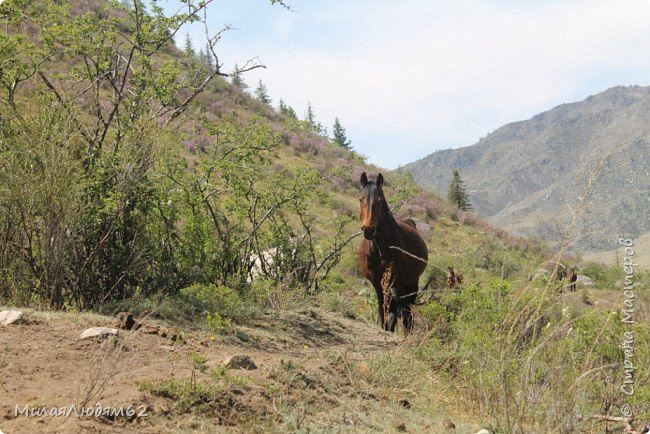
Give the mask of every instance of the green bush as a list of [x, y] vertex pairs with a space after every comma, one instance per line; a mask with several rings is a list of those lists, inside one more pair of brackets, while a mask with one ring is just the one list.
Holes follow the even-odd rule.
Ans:
[[222, 285], [206, 284], [195, 284], [180, 290], [181, 295], [195, 299], [201, 302], [205, 307], [208, 321], [213, 325], [218, 326], [220, 323], [225, 326], [229, 325], [227, 319], [235, 319], [239, 317], [243, 314], [242, 309], [244, 302], [238, 293], [231, 288]]

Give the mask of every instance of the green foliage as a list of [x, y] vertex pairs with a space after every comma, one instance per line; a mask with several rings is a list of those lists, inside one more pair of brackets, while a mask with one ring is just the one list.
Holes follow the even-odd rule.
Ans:
[[194, 48], [193, 43], [189, 35], [190, 34], [186, 32], [184, 47], [184, 52], [187, 57], [194, 57], [196, 53]]
[[248, 88], [248, 86], [243, 80], [241, 71], [238, 66], [239, 65], [235, 64], [233, 72], [231, 74], [231, 81], [232, 85], [242, 90]]
[[243, 299], [232, 289], [225, 286], [219, 286], [211, 284], [195, 284], [191, 286], [181, 289], [181, 294], [185, 296], [192, 297], [204, 304], [206, 310], [205, 313], [206, 319], [209, 325], [216, 330], [221, 330], [229, 328], [232, 324], [231, 320], [242, 315]]
[[268, 90], [266, 86], [262, 81], [260, 78], [258, 85], [255, 90], [254, 94], [256, 99], [261, 102], [265, 104], [270, 104], [272, 101], [268, 94]]
[[222, 416], [220, 412], [230, 398], [228, 392], [229, 386], [242, 386], [247, 383], [244, 379], [233, 376], [229, 376], [224, 369], [217, 369], [212, 371], [209, 380], [197, 381], [193, 379], [169, 379], [152, 382], [146, 381], [138, 384], [140, 390], [159, 397], [169, 399], [173, 403], [172, 411], [176, 414], [192, 413], [198, 415], [210, 415], [218, 418]]
[[[340, 258], [341, 249], [347, 242], [343, 231], [350, 219], [337, 219], [330, 237], [314, 229], [319, 223], [309, 211], [314, 199], [327, 200], [329, 194], [321, 173], [307, 165], [296, 165], [276, 173], [271, 165], [283, 137], [264, 119], [252, 118], [247, 122], [237, 119], [204, 120], [201, 156], [190, 163], [174, 150], [174, 144], [187, 138], [173, 124], [211, 80], [219, 75], [218, 67], [168, 56], [171, 39], [183, 24], [196, 21], [205, 4], [187, 2], [187, 12], [166, 17], [154, 2], [147, 11], [141, 0], [97, 13], [71, 14], [65, 2], [32, 5], [28, 2], [9, 2], [1, 6], [7, 24], [0, 36], [1, 89], [0, 160], [2, 219], [0, 255], [0, 298], [22, 303], [88, 308], [140, 295], [146, 300], [155, 293], [178, 294], [179, 289], [195, 284], [229, 288], [243, 295], [253, 277], [253, 268], [259, 266], [262, 275], [279, 283], [315, 289]], [[209, 321], [217, 327], [227, 326], [234, 314], [229, 308], [209, 310]], [[26, 16], [34, 28], [32, 40], [20, 33]], [[58, 66], [61, 61], [72, 66], [64, 71]]]
[[[417, 356], [428, 363], [432, 369], [451, 380], [468, 386], [468, 396], [477, 404], [477, 408], [492, 416], [495, 425], [507, 432], [521, 432], [533, 429], [548, 432], [568, 432], [582, 430], [574, 417], [576, 411], [585, 414], [598, 413], [603, 399], [619, 407], [624, 397], [618, 391], [624, 354], [621, 348], [621, 339], [625, 330], [618, 313], [603, 314], [597, 311], [580, 312], [565, 307], [550, 288], [522, 288], [514, 290], [510, 281], [496, 279], [485, 285], [468, 285], [460, 292], [448, 292], [418, 310], [419, 317], [429, 326], [432, 336], [417, 347]], [[645, 324], [635, 324], [635, 360], [641, 360], [649, 349], [645, 338], [650, 328]], [[647, 396], [646, 373], [642, 373], [636, 380], [639, 395]]]
[[196, 406], [204, 405], [205, 398], [214, 398], [213, 393], [219, 394], [220, 390], [209, 387], [202, 383], [195, 385], [188, 380], [167, 379], [156, 382], [142, 382], [139, 386], [140, 390], [151, 394], [172, 400], [176, 403], [178, 410], [182, 413], [187, 412]]
[[347, 149], [351, 149], [351, 143], [347, 138], [345, 130], [342, 126], [337, 116], [335, 120], [333, 127], [333, 142], [342, 147]]
[[278, 109], [280, 114], [286, 116], [290, 119], [293, 120], [297, 120], [297, 116], [295, 110], [284, 102], [282, 99], [280, 99]]
[[207, 370], [207, 366], [208, 358], [205, 356], [201, 354], [196, 352], [191, 352], [189, 358], [191, 363], [194, 368], [201, 372], [205, 372]]
[[447, 197], [448, 201], [458, 206], [462, 211], [468, 211], [472, 209], [469, 197], [465, 190], [464, 183], [460, 177], [458, 170], [453, 170], [453, 177], [448, 189], [448, 193]]
[[309, 131], [319, 134], [325, 134], [325, 129], [321, 123], [316, 120], [316, 116], [314, 112], [312, 107], [311, 102], [308, 102], [307, 111], [306, 110], [304, 121], [306, 126]]

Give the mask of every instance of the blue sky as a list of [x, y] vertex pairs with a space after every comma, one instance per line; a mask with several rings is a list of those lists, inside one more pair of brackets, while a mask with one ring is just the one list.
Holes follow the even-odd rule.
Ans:
[[[218, 49], [227, 71], [257, 55], [268, 68], [249, 72], [244, 79], [253, 89], [260, 78], [266, 85], [275, 106], [281, 98], [303, 116], [309, 100], [319, 121], [330, 130], [336, 116], [340, 119], [354, 148], [371, 162], [388, 169], [419, 159], [437, 150], [470, 145], [505, 123], [526, 119], [562, 103], [577, 101], [616, 85], [650, 85], [650, 0], [541, 0], [537, 1], [491, 0], [354, 0], [288, 0], [292, 12], [264, 0], [216, 0], [209, 6], [208, 23], [213, 33], [230, 24], [235, 30], [225, 33]], [[202, 24], [186, 29], [198, 47], [205, 41]], [[171, 0], [158, 2], [173, 12], [180, 2]], [[178, 39], [182, 46], [185, 29]]]

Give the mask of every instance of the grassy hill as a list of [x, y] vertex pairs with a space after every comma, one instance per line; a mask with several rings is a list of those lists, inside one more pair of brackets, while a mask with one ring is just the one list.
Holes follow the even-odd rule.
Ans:
[[[540, 242], [508, 234], [418, 188], [409, 174], [384, 172], [386, 197], [396, 217], [413, 219], [428, 245], [430, 260], [423, 279], [431, 282], [416, 308], [415, 334], [386, 335], [376, 327], [374, 290], [356, 272], [359, 178], [361, 171], [379, 172], [355, 153], [334, 144], [313, 125], [261, 103], [224, 79], [222, 70], [176, 49], [169, 38], [191, 14], [165, 18], [159, 10], [101, 2], [76, 11], [59, 2], [5, 2], [0, 5], [0, 14], [7, 24], [0, 34], [1, 94], [0, 105], [0, 304], [25, 309], [28, 320], [0, 334], [1, 366], [11, 373], [0, 380], [0, 386], [10, 399], [2, 401], [0, 429], [76, 432], [89, 429], [130, 432], [219, 431], [231, 432], [364, 431], [443, 430], [448, 417], [465, 433], [485, 427], [492, 432], [562, 432], [598, 430], [604, 423], [590, 415], [614, 415], [626, 403], [633, 405], [640, 421], [648, 417], [648, 371], [635, 372], [637, 394], [629, 399], [615, 391], [625, 357], [618, 346], [627, 325], [620, 323], [621, 270], [580, 262], [572, 256], [552, 252]], [[11, 415], [14, 403], [38, 407], [100, 402], [114, 406], [144, 406], [149, 418], [31, 419]], [[646, 305], [648, 274], [637, 273], [638, 322], [634, 327], [638, 366], [649, 360], [650, 344]], [[111, 325], [113, 314], [129, 310], [143, 326], [104, 340], [78, 341], [78, 335], [86, 325]], [[557, 262], [579, 266], [594, 282], [569, 293], [557, 277]], [[262, 367], [241, 375], [227, 369], [222, 356], [244, 352]], [[465, 276], [458, 290], [448, 289], [444, 273], [450, 265]], [[262, 262], [256, 276], [251, 270], [266, 253], [274, 259]]]
[[560, 245], [568, 230], [575, 250], [592, 251], [608, 250], [614, 247], [617, 235], [636, 237], [648, 232], [647, 180], [648, 154], [648, 109], [650, 105], [650, 87], [614, 87], [580, 102], [561, 105], [528, 120], [505, 125], [469, 147], [437, 152], [405, 167], [420, 185], [444, 195], [454, 169], [458, 169], [466, 183], [472, 204], [479, 214], [498, 226], [520, 234], [534, 236], [555, 245]]

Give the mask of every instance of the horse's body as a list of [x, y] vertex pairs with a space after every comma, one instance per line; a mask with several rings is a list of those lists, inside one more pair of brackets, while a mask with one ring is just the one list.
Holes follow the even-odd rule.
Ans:
[[577, 274], [575, 269], [573, 267], [569, 267], [567, 270], [567, 279], [569, 283], [568, 285], [570, 291], [575, 291], [576, 289]]
[[[410, 332], [413, 326], [413, 317], [411, 309], [417, 295], [419, 277], [425, 269], [428, 257], [426, 244], [419, 234], [413, 220], [399, 221], [395, 220], [389, 209], [382, 191], [383, 177], [380, 173], [375, 181], [369, 181], [364, 171], [361, 177], [362, 194], [361, 199], [361, 219], [364, 237], [360, 244], [358, 254], [359, 270], [372, 284], [376, 291], [378, 303], [378, 322], [387, 330], [394, 332], [398, 314], [401, 314], [405, 331]], [[385, 298], [383, 280], [388, 289], [390, 301], [385, 312]]]

